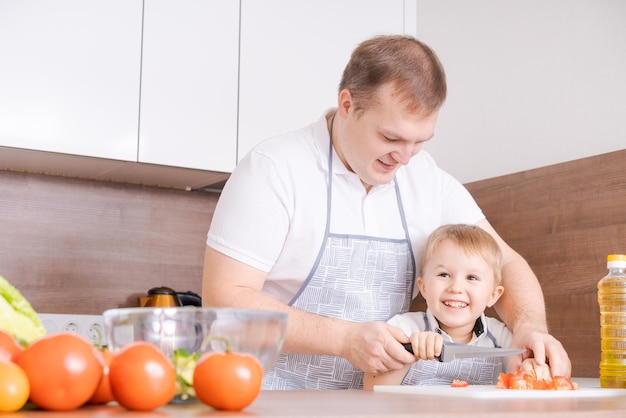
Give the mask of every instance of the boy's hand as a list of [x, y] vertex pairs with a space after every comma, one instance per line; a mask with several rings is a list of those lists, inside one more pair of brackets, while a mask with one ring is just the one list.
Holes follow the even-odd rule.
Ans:
[[427, 360], [432, 360], [437, 358], [441, 354], [443, 343], [443, 337], [438, 333], [430, 331], [423, 332], [417, 332], [412, 334], [410, 338], [414, 354], [416, 359]]

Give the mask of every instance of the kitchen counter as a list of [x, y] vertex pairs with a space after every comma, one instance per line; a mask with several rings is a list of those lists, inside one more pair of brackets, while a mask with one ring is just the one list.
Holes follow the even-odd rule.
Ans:
[[[243, 411], [238, 413], [216, 411], [200, 403], [181, 405], [169, 405], [151, 412], [130, 412], [115, 404], [103, 406], [87, 406], [71, 412], [22, 411], [14, 414], [3, 414], [3, 418], [86, 417], [211, 417], [215, 416], [244, 417], [386, 417], [393, 418], [423, 416], [428, 417], [458, 417], [469, 418], [502, 417], [525, 417], [531, 415], [535, 417], [607, 417], [624, 416], [626, 412], [626, 388], [623, 395], [605, 396], [532, 399], [525, 398], [491, 399], [481, 399], [378, 392], [366, 392], [358, 390], [336, 391], [262, 391], [255, 402]], [[598, 387], [598, 379], [573, 379], [584, 387]]]

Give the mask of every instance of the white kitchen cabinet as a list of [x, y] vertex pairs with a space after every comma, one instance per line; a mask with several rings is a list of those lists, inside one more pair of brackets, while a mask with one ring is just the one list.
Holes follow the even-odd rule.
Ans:
[[[94, 0], [0, 0], [0, 169], [36, 171], [107, 180], [190, 187], [200, 187], [205, 180], [198, 172], [229, 173], [249, 150], [261, 140], [312, 122], [327, 108], [336, 105], [337, 85], [352, 49], [363, 40], [379, 33], [415, 33], [415, 0], [312, 0], [295, 2], [287, 0]], [[168, 174], [155, 175], [155, 169], [189, 169], [174, 181], [161, 180]]]
[[231, 172], [236, 165], [237, 129], [237, 109], [239, 34], [239, 2], [230, 0], [146, 0], [145, 4], [138, 161], [142, 162], [208, 170]]
[[241, 0], [241, 31], [238, 157], [239, 161], [255, 145], [266, 138], [308, 125], [316, 120], [326, 108], [336, 106], [338, 84], [351, 52], [358, 43], [374, 35], [411, 33], [414, 29], [414, 1], [398, 0], [314, 0], [302, 1], [280, 0]]
[[0, 145], [12, 147], [124, 160], [136, 160], [138, 123], [142, 0], [85, 1], [81, 0], [0, 0]]

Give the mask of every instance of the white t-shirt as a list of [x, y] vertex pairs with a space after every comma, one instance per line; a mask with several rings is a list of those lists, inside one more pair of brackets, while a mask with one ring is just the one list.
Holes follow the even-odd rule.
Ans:
[[[268, 273], [263, 292], [287, 304], [300, 288], [313, 266], [324, 239], [327, 213], [328, 161], [330, 139], [325, 116], [329, 110], [317, 122], [299, 130], [267, 140], [256, 147], [241, 161], [225, 185], [215, 211], [207, 239], [208, 246], [230, 257]], [[399, 186], [415, 260], [418, 265], [427, 236], [438, 226], [450, 223], [464, 223], [473, 224], [484, 218], [482, 212], [466, 189], [456, 180], [439, 168], [427, 152], [422, 151], [398, 170], [396, 176]], [[346, 168], [333, 150], [333, 184], [331, 232], [392, 238], [404, 238], [404, 231], [397, 215], [398, 209], [394, 183], [373, 187], [367, 195], [357, 175]]]

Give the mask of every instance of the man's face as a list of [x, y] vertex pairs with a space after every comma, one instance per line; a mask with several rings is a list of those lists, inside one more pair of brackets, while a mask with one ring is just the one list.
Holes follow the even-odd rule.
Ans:
[[415, 114], [408, 111], [405, 103], [401, 101], [392, 85], [388, 84], [380, 88], [375, 102], [368, 105], [364, 111], [357, 112], [350, 92], [345, 90], [340, 93], [338, 116], [342, 121], [333, 139], [335, 149], [341, 159], [348, 168], [357, 174], [368, 191], [372, 186], [389, 183], [401, 165], [404, 165], [421, 150], [423, 143], [433, 136], [438, 114], [437, 110], [428, 115]]

